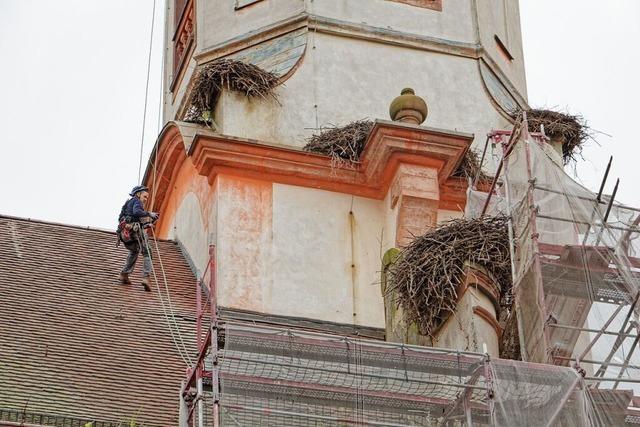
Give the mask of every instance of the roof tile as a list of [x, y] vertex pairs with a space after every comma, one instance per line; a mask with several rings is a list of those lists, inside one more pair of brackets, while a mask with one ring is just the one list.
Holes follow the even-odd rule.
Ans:
[[[128, 253], [123, 247], [115, 248], [115, 233], [0, 216], [0, 408], [110, 421], [134, 418], [145, 426], [174, 426], [178, 424], [178, 395], [186, 367], [172, 341], [157, 288], [148, 293], [139, 286], [141, 259], [132, 278], [134, 285], [118, 285], [115, 279]], [[186, 345], [193, 357], [195, 353], [194, 335], [195, 279], [177, 244], [169, 241], [158, 241], [177, 322]], [[161, 275], [157, 261], [155, 267], [160, 281]]]

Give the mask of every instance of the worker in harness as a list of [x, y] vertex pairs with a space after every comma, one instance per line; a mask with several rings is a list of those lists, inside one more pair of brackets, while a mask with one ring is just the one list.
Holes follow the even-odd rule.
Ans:
[[123, 205], [119, 216], [118, 235], [118, 245], [121, 240], [129, 251], [125, 265], [118, 277], [119, 282], [123, 284], [132, 284], [129, 275], [133, 270], [140, 253], [142, 253], [143, 259], [143, 276], [141, 284], [146, 291], [150, 291], [149, 281], [152, 270], [151, 257], [145, 229], [150, 226], [159, 218], [159, 214], [154, 212], [149, 212], [145, 210], [145, 205], [149, 197], [149, 189], [143, 185], [138, 185], [133, 188], [130, 193], [131, 198]]

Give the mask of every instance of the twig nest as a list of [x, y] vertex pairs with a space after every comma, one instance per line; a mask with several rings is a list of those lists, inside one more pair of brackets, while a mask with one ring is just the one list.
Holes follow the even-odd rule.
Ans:
[[509, 218], [500, 216], [471, 219], [457, 219], [444, 224], [425, 234], [417, 237], [406, 247], [402, 250], [397, 259], [389, 268], [389, 283], [385, 290], [389, 294], [394, 294], [405, 315], [405, 320], [408, 324], [416, 323], [421, 334], [433, 337], [438, 329], [457, 308], [459, 287], [464, 273], [465, 263], [473, 263], [485, 269], [496, 278], [500, 286], [500, 305], [505, 307], [510, 305], [511, 293], [511, 273], [510, 252], [507, 227]]
[[[544, 132], [550, 139], [550, 144], [562, 157], [564, 165], [580, 156], [581, 151], [584, 144], [588, 139], [592, 138], [592, 131], [588, 126], [583, 117], [579, 115], [573, 115], [556, 111], [543, 109], [532, 109], [527, 112], [528, 130], [531, 132]], [[520, 115], [521, 111], [515, 114]]]
[[473, 149], [469, 148], [466, 152], [461, 162], [451, 176], [460, 177], [467, 179], [474, 179], [478, 178], [479, 181], [487, 181], [491, 179], [489, 175], [486, 174], [482, 168], [478, 154]]
[[390, 104], [389, 113], [392, 120], [416, 124], [421, 124], [426, 120], [428, 113], [428, 108], [424, 99], [416, 95], [412, 88], [406, 88], [401, 91], [401, 95], [395, 98]]
[[244, 95], [248, 98], [277, 99], [274, 89], [279, 83], [279, 77], [254, 65], [235, 60], [222, 58], [215, 60], [199, 68], [195, 76], [193, 86], [190, 92], [190, 105], [183, 120], [198, 123], [207, 123], [210, 119], [211, 114], [220, 95], [223, 90], [235, 91]]
[[315, 134], [309, 139], [303, 150], [324, 154], [330, 156], [336, 165], [345, 162], [358, 162], [374, 123], [366, 119], [353, 122], [341, 127], [331, 126], [321, 128], [319, 133]]

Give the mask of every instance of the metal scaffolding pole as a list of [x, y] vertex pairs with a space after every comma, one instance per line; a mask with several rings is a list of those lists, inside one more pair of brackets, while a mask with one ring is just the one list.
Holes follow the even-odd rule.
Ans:
[[549, 338], [547, 329], [545, 325], [547, 316], [544, 288], [542, 280], [542, 270], [540, 257], [539, 240], [539, 235], [537, 227], [537, 206], [535, 206], [535, 200], [533, 195], [535, 183], [535, 177], [533, 177], [533, 168], [530, 149], [531, 142], [529, 136], [526, 112], [523, 112], [522, 131], [524, 139], [525, 156], [527, 171], [527, 179], [529, 183], [529, 187], [527, 190], [527, 200], [530, 218], [532, 249], [533, 247], [533, 259], [534, 279], [536, 284], [537, 294], [537, 303], [543, 324], [542, 344], [545, 350], [546, 358], [544, 362], [551, 363], [550, 357]]
[[219, 382], [220, 378], [219, 359], [218, 355], [219, 349], [218, 344], [219, 326], [217, 308], [217, 281], [216, 272], [217, 268], [216, 261], [216, 250], [214, 245], [211, 245], [209, 250], [210, 264], [210, 285], [209, 289], [210, 295], [211, 333], [212, 376], [213, 404], [213, 423], [214, 427], [218, 427], [220, 422], [220, 397]]

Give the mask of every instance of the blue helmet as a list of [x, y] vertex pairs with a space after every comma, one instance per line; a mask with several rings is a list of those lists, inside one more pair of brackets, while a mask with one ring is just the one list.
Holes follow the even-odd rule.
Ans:
[[128, 195], [133, 196], [137, 193], [143, 191], [149, 191], [148, 187], [147, 187], [143, 185], [136, 185], [131, 191]]

